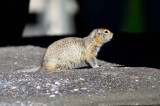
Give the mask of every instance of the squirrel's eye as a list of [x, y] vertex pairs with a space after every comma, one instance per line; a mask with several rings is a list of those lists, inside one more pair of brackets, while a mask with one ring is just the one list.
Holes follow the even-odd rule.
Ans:
[[109, 33], [109, 31], [107, 30], [103, 33]]

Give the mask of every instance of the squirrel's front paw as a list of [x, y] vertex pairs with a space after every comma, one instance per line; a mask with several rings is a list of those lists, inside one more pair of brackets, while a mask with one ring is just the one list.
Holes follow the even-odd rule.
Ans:
[[98, 68], [99, 66], [100, 65], [97, 65], [93, 66], [93, 68]]

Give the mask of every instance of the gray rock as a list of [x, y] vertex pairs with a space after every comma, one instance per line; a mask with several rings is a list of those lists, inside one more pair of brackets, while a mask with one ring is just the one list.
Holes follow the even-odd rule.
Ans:
[[120, 65], [99, 60], [98, 62], [101, 67], [94, 69], [88, 67], [84, 64], [80, 65], [82, 68], [52, 72], [45, 72], [41, 68], [38, 72], [32, 73], [16, 73], [16, 70], [26, 69], [40, 65], [42, 60], [45, 49], [43, 48], [31, 46], [22, 46], [18, 47], [6, 47], [0, 48], [0, 94], [0, 104], [5, 105], [4, 106], [8, 105], [17, 106], [17, 105], [22, 106], [34, 105], [35, 106], [39, 105], [48, 106], [52, 105], [61, 106], [89, 106], [98, 105], [102, 106], [119, 104], [122, 105], [131, 105], [160, 104], [160, 70], [158, 69], [143, 67], [124, 67]]

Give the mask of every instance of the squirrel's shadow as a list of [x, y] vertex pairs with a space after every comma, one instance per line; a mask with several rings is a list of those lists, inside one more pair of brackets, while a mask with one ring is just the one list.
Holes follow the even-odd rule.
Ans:
[[84, 66], [75, 68], [76, 69], [91, 69], [93, 67], [87, 66]]

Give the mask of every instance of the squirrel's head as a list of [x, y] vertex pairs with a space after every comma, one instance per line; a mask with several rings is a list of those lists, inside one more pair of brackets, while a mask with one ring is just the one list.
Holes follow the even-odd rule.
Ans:
[[97, 28], [99, 29], [95, 29], [91, 32], [90, 36], [92, 36], [90, 37], [94, 39], [94, 38], [98, 39], [96, 38], [101, 39], [102, 39], [103, 42], [107, 42], [111, 40], [113, 36], [113, 33], [107, 29], [103, 28]]

